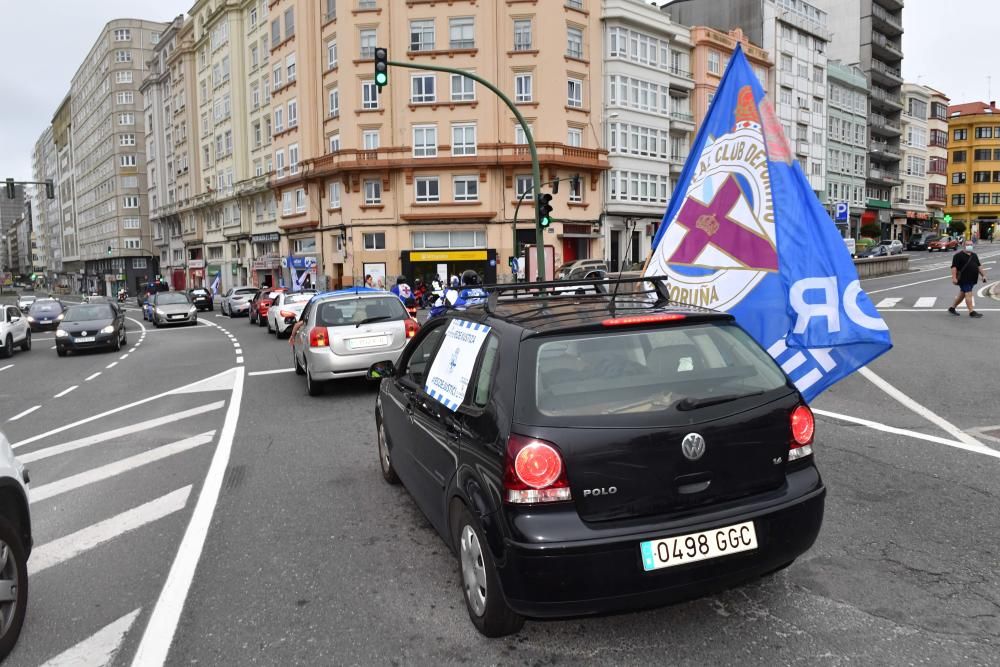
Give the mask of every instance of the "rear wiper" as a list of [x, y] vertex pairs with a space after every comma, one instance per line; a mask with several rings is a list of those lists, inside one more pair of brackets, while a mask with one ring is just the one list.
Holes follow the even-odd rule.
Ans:
[[760, 395], [765, 392], [762, 390], [757, 391], [745, 394], [734, 394], [711, 397], [695, 398], [696, 399], [687, 398], [683, 399], [677, 403], [677, 409], [681, 411], [686, 411], [725, 403], [744, 398]]
[[390, 316], [377, 316], [375, 317], [367, 318], [361, 321], [356, 324], [356, 328], [360, 327], [361, 325], [375, 322], [388, 320], [393, 318]]

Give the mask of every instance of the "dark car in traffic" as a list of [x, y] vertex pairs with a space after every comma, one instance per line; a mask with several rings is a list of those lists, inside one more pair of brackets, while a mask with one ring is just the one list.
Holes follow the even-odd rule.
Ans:
[[102, 349], [118, 350], [127, 343], [124, 311], [109, 303], [94, 303], [90, 304], [71, 305], [66, 309], [63, 320], [56, 331], [55, 342], [58, 356], [63, 357], [71, 351]]
[[428, 320], [395, 363], [378, 362], [369, 369], [369, 378], [381, 380], [374, 416], [382, 477], [390, 483], [402, 482], [435, 529], [459, 557], [463, 592], [470, 619], [482, 634], [493, 637], [517, 632], [526, 617], [572, 617], [657, 606], [714, 592], [782, 569], [811, 547], [823, 522], [825, 488], [813, 458], [814, 417], [797, 389], [772, 358], [728, 314], [668, 302], [665, 286], [655, 285], [656, 299], [597, 293], [556, 292], [557, 283], [530, 283], [532, 290], [554, 290], [527, 298], [505, 298], [519, 286], [493, 287], [487, 303]]
[[214, 310], [213, 297], [212, 293], [206, 288], [193, 288], [188, 291], [188, 297], [191, 303], [200, 311], [210, 311]]
[[919, 234], [910, 238], [906, 246], [906, 250], [927, 250], [929, 243], [936, 241], [941, 237], [937, 234]]
[[47, 331], [55, 330], [63, 318], [64, 306], [58, 300], [52, 299], [38, 299], [29, 308], [27, 314], [27, 319], [32, 332]]

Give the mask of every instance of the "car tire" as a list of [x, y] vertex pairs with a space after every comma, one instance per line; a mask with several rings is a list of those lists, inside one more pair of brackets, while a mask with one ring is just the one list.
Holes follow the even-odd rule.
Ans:
[[127, 343], [127, 330], [123, 327], [121, 330], [121, 345], [126, 347]]
[[261, 327], [265, 326], [265, 322], [261, 320], [261, 316], [258, 312], [257, 320], [257, 324]]
[[308, 367], [305, 368], [306, 388], [307, 394], [314, 397], [322, 395], [324, 390], [325, 384], [322, 382], [317, 381], [313, 379]]
[[305, 371], [299, 362], [298, 358], [293, 348], [293, 363], [296, 375], [304, 375]]
[[13, 354], [14, 349], [13, 344], [13, 338], [9, 333], [6, 337], [4, 345], [2, 349], [0, 349], [0, 358], [10, 358]]
[[478, 631], [486, 637], [497, 638], [517, 633], [524, 625], [524, 618], [509, 608], [504, 597], [493, 558], [480, 526], [464, 504], [458, 503], [452, 518], [452, 532], [453, 544], [459, 559], [462, 589], [470, 619]]
[[29, 587], [25, 548], [20, 534], [6, 519], [0, 518], [0, 557], [0, 579], [14, 581], [15, 600], [1, 603], [10, 607], [0, 612], [0, 617], [10, 619], [5, 630], [0, 638], [0, 660], [6, 658], [13, 648], [19, 636], [26, 613]]
[[114, 341], [112, 344], [111, 349], [116, 352], [121, 350], [121, 339], [120, 335], [115, 337]]
[[22, 351], [26, 352], [30, 351], [31, 347], [31, 333], [29, 329], [26, 333], [24, 341], [20, 345]]
[[57, 348], [57, 354], [59, 357], [63, 357], [67, 356], [68, 352], [66, 349], [62, 348]]
[[270, 333], [275, 333], [275, 331], [271, 326], [270, 322], [270, 318], [268, 318], [267, 323], [267, 332]]
[[384, 480], [391, 485], [396, 485], [400, 484], [400, 480], [392, 464], [389, 450], [387, 444], [382, 419], [377, 419], [377, 443], [381, 474]]

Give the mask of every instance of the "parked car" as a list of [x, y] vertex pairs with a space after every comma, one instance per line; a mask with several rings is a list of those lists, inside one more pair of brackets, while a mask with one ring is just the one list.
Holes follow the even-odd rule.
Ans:
[[161, 292], [152, 297], [152, 307], [151, 320], [155, 327], [171, 324], [197, 324], [197, 308], [183, 292]]
[[877, 256], [888, 256], [902, 254], [904, 250], [904, 247], [901, 241], [897, 239], [880, 241], [878, 245], [874, 247], [874, 250], [873, 254]]
[[30, 295], [22, 294], [18, 296], [16, 303], [17, 308], [23, 312], [27, 312], [30, 308], [30, 307], [38, 298], [34, 295]]
[[270, 306], [277, 294], [287, 291], [285, 288], [271, 288], [269, 289], [262, 289], [251, 302], [249, 318], [251, 324], [256, 324], [259, 326], [265, 326], [268, 312]]
[[188, 291], [188, 297], [190, 301], [199, 311], [203, 310], [210, 311], [214, 310], [213, 295], [211, 291], [206, 288], [193, 288]]
[[561, 280], [570, 280], [581, 279], [587, 276], [588, 273], [597, 270], [607, 272], [608, 270], [607, 264], [603, 260], [595, 259], [581, 259], [572, 261], [560, 266], [556, 273], [557, 278]]
[[316, 294], [316, 290], [305, 290], [298, 292], [290, 293], [286, 292], [278, 293], [268, 310], [267, 319], [268, 333], [275, 333], [278, 338], [285, 337], [290, 334], [292, 327], [298, 319], [308, 301]]
[[220, 308], [223, 315], [227, 315], [231, 318], [240, 315], [249, 314], [251, 301], [259, 290], [252, 286], [240, 286], [229, 289], [222, 299]]
[[388, 291], [365, 288], [353, 288], [316, 295], [307, 303], [291, 336], [293, 362], [296, 373], [305, 375], [307, 393], [312, 396], [321, 394], [327, 380], [365, 376], [369, 367], [376, 361], [397, 359], [409, 339], [419, 331], [420, 325], [409, 316], [398, 297]]
[[0, 496], [0, 552], [3, 556], [0, 566], [0, 579], [4, 584], [4, 594], [0, 599], [0, 661], [6, 658], [13, 648], [19, 636], [26, 614], [29, 589], [27, 562], [32, 550], [33, 540], [31, 516], [28, 495], [29, 475], [14, 455], [8, 439], [0, 431], [0, 486], [5, 490]]
[[614, 612], [665, 604], [740, 584], [784, 568], [813, 545], [822, 524], [825, 488], [813, 459], [814, 418], [800, 393], [771, 357], [727, 314], [670, 303], [662, 285], [655, 301], [627, 300], [612, 311], [608, 293], [535, 296], [530, 299], [501, 299], [427, 322], [396, 361], [374, 363], [368, 377], [381, 380], [374, 416], [382, 477], [389, 483], [402, 482], [435, 529], [459, 557], [463, 592], [470, 620], [483, 635], [495, 637], [518, 632], [525, 617], [566, 617]]
[[31, 349], [31, 329], [26, 318], [17, 306], [6, 306], [0, 305], [0, 358], [8, 358], [13, 355], [15, 346], [19, 346], [25, 353]]
[[63, 313], [64, 309], [62, 305], [59, 301], [52, 299], [38, 299], [30, 307], [26, 318], [28, 322], [32, 332], [36, 332], [56, 329], [63, 318]]
[[959, 247], [959, 241], [950, 237], [942, 237], [927, 244], [927, 248], [928, 252], [939, 251], [945, 251], [949, 250], [954, 251]]
[[907, 244], [907, 250], [922, 251], [928, 249], [928, 244], [939, 239], [941, 237], [937, 234], [920, 234], [912, 237]]
[[109, 303], [76, 304], [67, 308], [64, 318], [56, 331], [55, 340], [58, 357], [65, 357], [68, 352], [102, 348], [116, 351], [127, 344], [124, 312]]

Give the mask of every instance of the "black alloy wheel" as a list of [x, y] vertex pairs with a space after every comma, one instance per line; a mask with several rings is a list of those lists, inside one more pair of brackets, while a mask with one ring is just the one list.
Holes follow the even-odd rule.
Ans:
[[0, 517], [0, 660], [4, 659], [10, 652], [16, 643], [25, 617], [28, 597], [28, 576], [25, 551], [21, 536], [15, 528], [4, 519]]

